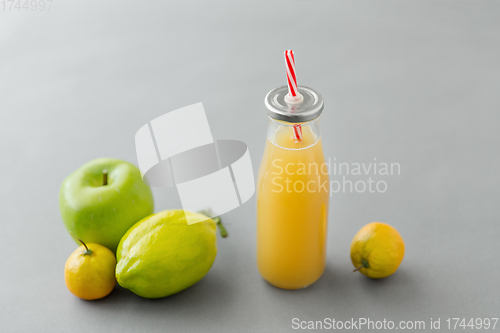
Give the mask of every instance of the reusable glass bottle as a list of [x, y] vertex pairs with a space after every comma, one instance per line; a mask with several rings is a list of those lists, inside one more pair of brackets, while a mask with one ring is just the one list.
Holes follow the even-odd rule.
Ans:
[[329, 204], [329, 177], [323, 154], [319, 121], [323, 106], [322, 95], [310, 88], [299, 85], [298, 90], [303, 98], [302, 102], [289, 104], [286, 100], [287, 85], [275, 89], [268, 93], [265, 99], [269, 120], [269, 124], [265, 149], [258, 176], [257, 191], [257, 262], [260, 273], [266, 281], [277, 287], [288, 289], [297, 289], [307, 287], [316, 281], [322, 275], [325, 266], [328, 212]]

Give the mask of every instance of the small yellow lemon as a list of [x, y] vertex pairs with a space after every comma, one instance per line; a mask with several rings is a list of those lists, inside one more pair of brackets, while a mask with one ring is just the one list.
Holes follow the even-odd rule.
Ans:
[[70, 256], [66, 262], [65, 267], [65, 279], [66, 285], [70, 292], [81, 299], [90, 300], [100, 299], [108, 295], [113, 289], [116, 283], [115, 275], [116, 259], [113, 253], [107, 248], [101, 245], [93, 243], [87, 245], [80, 240], [83, 245], [76, 249]]
[[375, 279], [380, 279], [392, 275], [398, 268], [403, 259], [405, 248], [404, 242], [401, 236], [395, 228], [385, 223], [377, 222], [373, 222], [363, 227], [355, 236], [352, 242], [350, 251], [352, 262], [356, 268], [354, 271], [359, 271], [366, 276]]

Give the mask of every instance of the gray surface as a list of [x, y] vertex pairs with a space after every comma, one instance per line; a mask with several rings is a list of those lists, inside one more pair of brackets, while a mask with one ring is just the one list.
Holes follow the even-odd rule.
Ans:
[[[55, 1], [50, 12], [30, 13], [0, 12], [0, 147], [2, 153], [0, 199], [2, 213], [0, 327], [1, 332], [66, 332], [81, 328], [89, 332], [275, 332], [291, 330], [291, 319], [320, 320], [326, 317], [407, 320], [455, 317], [500, 317], [500, 295], [498, 286], [500, 245], [498, 156], [500, 95], [500, 39], [499, 2], [463, 1], [223, 1], [181, 1], [160, 3], [132, 1]], [[161, 300], [144, 300], [119, 287], [102, 301], [86, 302], [73, 297], [64, 286], [63, 269], [65, 261], [75, 247], [59, 216], [57, 197], [60, 183], [70, 172], [94, 157], [110, 156], [135, 162], [134, 134], [142, 124], [170, 110], [203, 101], [215, 138], [242, 140], [248, 144], [256, 171], [263, 151], [267, 122], [262, 98], [271, 89], [286, 82], [282, 52], [289, 47], [295, 49], [299, 82], [322, 91], [326, 104], [322, 125], [325, 155], [346, 162], [388, 161], [401, 163], [401, 175], [387, 178], [389, 189], [385, 194], [337, 194], [331, 200], [327, 268], [322, 278], [310, 288], [294, 292], [275, 289], [261, 279], [255, 265], [255, 199], [223, 216], [231, 235], [227, 240], [219, 240], [219, 254], [211, 271], [200, 283], [177, 295]], [[406, 242], [407, 252], [398, 273], [387, 279], [375, 282], [351, 272], [348, 244], [361, 226], [375, 220], [386, 221], [399, 229]], [[154, 190], [157, 210], [179, 207], [175, 190]]]

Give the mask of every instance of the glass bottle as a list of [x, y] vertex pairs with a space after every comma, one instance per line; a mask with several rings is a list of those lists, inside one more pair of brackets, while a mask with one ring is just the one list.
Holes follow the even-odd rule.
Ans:
[[273, 89], [266, 97], [269, 119], [269, 124], [265, 149], [259, 172], [257, 186], [257, 262], [260, 273], [266, 281], [277, 287], [288, 289], [297, 289], [307, 287], [316, 281], [323, 274], [326, 258], [326, 248], [329, 195], [329, 180], [328, 169], [324, 159], [321, 140], [319, 119], [323, 108], [323, 100], [320, 94], [313, 89], [302, 86], [297, 87], [303, 98], [302, 103], [292, 104], [286, 103], [287, 86]]

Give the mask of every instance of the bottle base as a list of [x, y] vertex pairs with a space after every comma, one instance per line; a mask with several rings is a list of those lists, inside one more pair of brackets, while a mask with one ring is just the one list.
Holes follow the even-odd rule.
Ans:
[[280, 283], [275, 283], [271, 282], [265, 278], [263, 277], [262, 277], [265, 282], [272, 286], [276, 288], [287, 290], [298, 290], [307, 288], [317, 282], [322, 275], [319, 276], [319, 277], [310, 283], [303, 285], [288, 285]]

